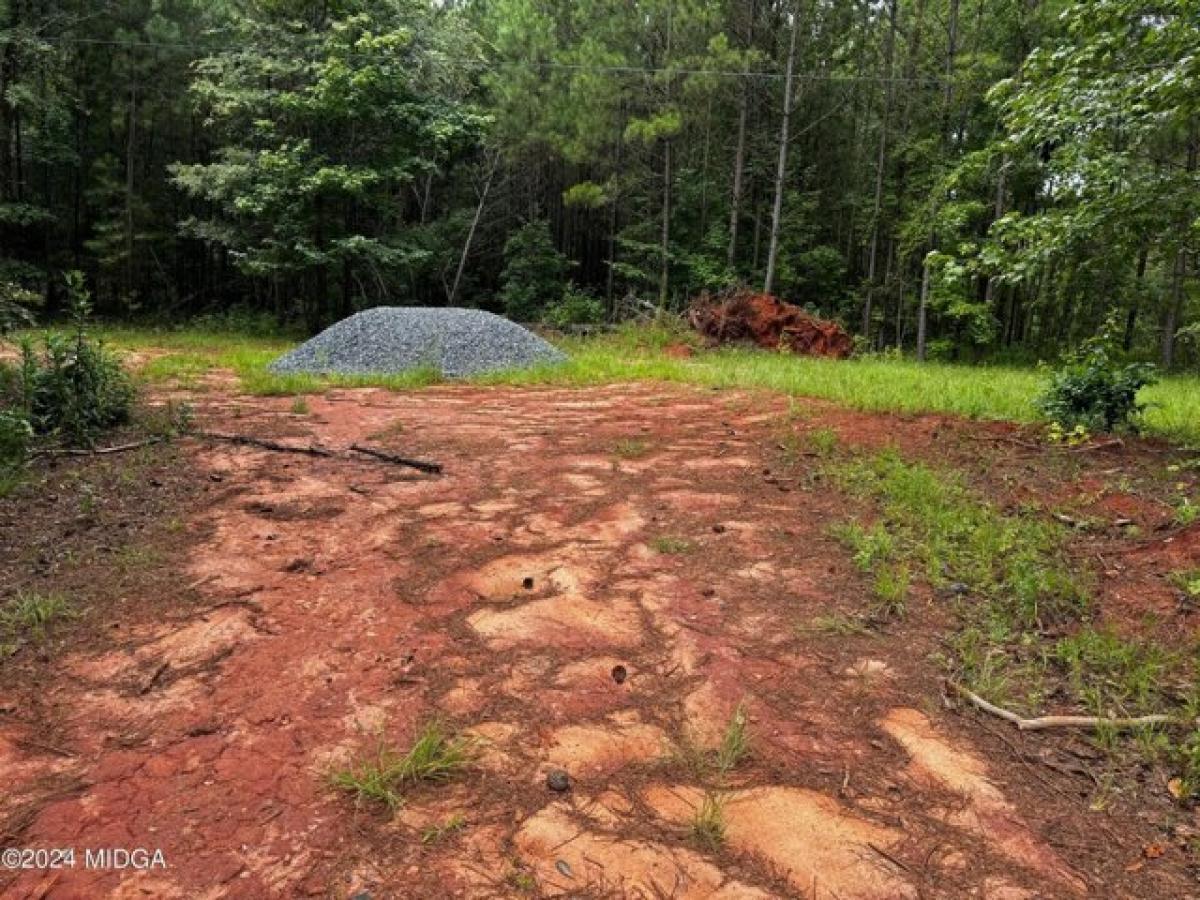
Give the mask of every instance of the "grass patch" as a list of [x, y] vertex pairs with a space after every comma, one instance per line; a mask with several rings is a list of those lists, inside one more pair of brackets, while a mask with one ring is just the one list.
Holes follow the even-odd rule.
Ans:
[[701, 848], [710, 852], [718, 851], [724, 844], [726, 835], [723, 798], [712, 792], [707, 792], [689, 824], [689, 833], [693, 842]]
[[45, 638], [49, 629], [55, 622], [73, 617], [75, 613], [72, 605], [63, 595], [55, 593], [46, 594], [19, 591], [13, 599], [0, 606], [0, 658], [11, 656], [23, 642], [40, 641]]
[[469, 765], [474, 755], [474, 745], [467, 739], [451, 735], [436, 721], [424, 726], [407, 752], [400, 754], [382, 745], [372, 757], [334, 773], [331, 780], [335, 787], [353, 795], [358, 803], [369, 802], [382, 804], [394, 810], [403, 802], [402, 792], [405, 787], [422, 782], [439, 782], [451, 779]]
[[847, 637], [852, 636], [864, 636], [873, 633], [870, 625], [860, 617], [834, 614], [815, 617], [797, 626], [797, 631], [803, 635], [821, 635]]
[[[694, 334], [666, 324], [647, 326], [627, 326], [610, 333], [586, 338], [555, 338], [555, 342], [572, 357], [568, 363], [493, 374], [471, 380], [486, 384], [599, 385], [632, 381], [680, 382], [720, 388], [762, 388], [790, 395], [831, 400], [848, 407], [871, 411], [940, 412], [978, 419], [1032, 422], [1039, 420], [1031, 401], [1045, 387], [1046, 375], [1034, 368], [925, 362], [887, 357], [865, 357], [844, 361], [808, 358], [757, 350], [727, 349], [699, 353], [689, 358], [668, 357], [664, 348], [681, 342], [696, 343]], [[419, 372], [401, 376], [335, 377], [269, 374], [265, 368], [274, 358], [297, 345], [295, 340], [257, 337], [210, 329], [163, 329], [108, 327], [95, 330], [108, 346], [125, 350], [166, 349], [169, 355], [147, 363], [143, 368], [164, 378], [171, 373], [194, 377], [206, 366], [233, 369], [247, 393], [280, 396], [320, 392], [330, 387], [376, 386], [396, 390], [412, 389], [441, 381], [437, 373]], [[1140, 397], [1150, 405], [1143, 420], [1147, 432], [1183, 443], [1200, 444], [1200, 378], [1173, 375], [1146, 389]]]
[[[1132, 639], [1093, 624], [1088, 580], [1074, 570], [1066, 553], [1068, 531], [1056, 522], [1004, 513], [972, 492], [957, 473], [906, 462], [893, 452], [830, 465], [831, 473], [846, 491], [877, 503], [881, 520], [870, 528], [853, 522], [837, 528], [838, 537], [852, 550], [856, 565], [875, 576], [876, 602], [895, 604], [907, 589], [905, 566], [917, 571], [953, 605], [959, 627], [949, 640], [951, 675], [974, 692], [1005, 706], [1031, 714], [1044, 713], [1049, 698], [1066, 698], [1068, 705], [1098, 716], [1121, 717], [1163, 712], [1194, 716], [1200, 702], [1195, 686], [1195, 666], [1187, 653], [1173, 653], [1150, 640]], [[1200, 733], [1177, 743], [1138, 736], [1142, 744], [1158, 746], [1181, 771], [1188, 790], [1200, 789]], [[1102, 744], [1114, 742], [1116, 735], [1096, 734]]]
[[694, 548], [693, 543], [685, 539], [669, 536], [659, 536], [650, 541], [650, 547], [658, 553], [666, 555], [680, 555], [690, 553]]
[[297, 415], [308, 415], [310, 412], [310, 407], [305, 396], [296, 396], [293, 401], [290, 408], [291, 413]]
[[1200, 601], [1200, 568], [1171, 573], [1170, 581], [1190, 600]]
[[839, 447], [839, 437], [835, 431], [826, 427], [811, 430], [808, 434], [808, 442], [818, 456], [823, 457], [831, 457]]
[[734, 769], [749, 752], [750, 742], [747, 727], [747, 716], [744, 703], [740, 703], [734, 712], [722, 736], [722, 740], [716, 751], [715, 765], [719, 775], [724, 775]]
[[649, 445], [645, 440], [629, 438], [618, 441], [612, 446], [612, 453], [617, 456], [623, 458], [635, 458], [643, 456], [648, 452]]
[[421, 844], [430, 845], [440, 843], [448, 837], [466, 827], [466, 818], [460, 813], [455, 813], [442, 823], [428, 826], [421, 831]]
[[[909, 570], [919, 573], [953, 605], [958, 625], [948, 640], [950, 675], [980, 696], [1027, 714], [1042, 714], [1051, 702], [1102, 717], [1131, 717], [1154, 713], [1172, 714], [1190, 720], [1200, 711], [1194, 654], [1172, 651], [1151, 640], [1128, 638], [1093, 622], [1088, 580], [1074, 569], [1066, 552], [1069, 531], [1057, 522], [1004, 513], [971, 491], [958, 473], [907, 462], [891, 451], [829, 465], [829, 471], [845, 491], [873, 501], [879, 509], [879, 522], [869, 527], [853, 522], [837, 527], [836, 534], [852, 551], [855, 564], [875, 577], [876, 603], [896, 605], [907, 590]], [[1200, 790], [1200, 730], [1179, 739], [1160, 730], [1148, 729], [1132, 737], [1151, 758], [1164, 760], [1177, 771], [1175, 796], [1190, 797]], [[1094, 735], [1101, 746], [1114, 746], [1118, 736], [1100, 729]], [[1194, 573], [1185, 573], [1179, 583], [1191, 586]]]

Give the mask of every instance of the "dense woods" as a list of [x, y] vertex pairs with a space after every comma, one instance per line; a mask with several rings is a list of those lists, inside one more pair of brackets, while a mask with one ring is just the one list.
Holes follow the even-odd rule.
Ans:
[[0, 0], [0, 301], [63, 310], [66, 271], [83, 270], [102, 314], [156, 317], [257, 316], [312, 328], [376, 304], [469, 305], [562, 322], [624, 315], [651, 305], [679, 308], [697, 293], [744, 282], [842, 320], [872, 349], [899, 347], [925, 358], [1047, 357], [1090, 334], [1115, 312], [1126, 349], [1175, 367], [1196, 365], [1200, 307], [1196, 284], [1200, 215], [1200, 3], [1190, 0], [776, 0], [584, 0], [572, 4], [541, 0], [87, 0]]

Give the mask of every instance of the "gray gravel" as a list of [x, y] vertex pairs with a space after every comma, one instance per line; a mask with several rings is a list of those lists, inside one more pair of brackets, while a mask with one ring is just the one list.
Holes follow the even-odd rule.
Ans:
[[270, 372], [361, 375], [362, 374], [396, 374], [427, 366], [437, 367], [446, 377], [460, 377], [566, 361], [566, 356], [533, 333], [499, 316], [479, 310], [454, 308], [380, 307], [363, 311], [337, 323], [269, 365]]

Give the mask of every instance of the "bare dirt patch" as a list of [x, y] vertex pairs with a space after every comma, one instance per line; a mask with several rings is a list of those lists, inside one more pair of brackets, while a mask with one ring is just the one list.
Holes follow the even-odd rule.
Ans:
[[[812, 460], [781, 467], [774, 449], [788, 405], [778, 398], [655, 386], [625, 386], [586, 391], [448, 387], [417, 392], [337, 391], [309, 399], [310, 416], [288, 415], [289, 403], [208, 391], [197, 399], [207, 425], [337, 447], [371, 439], [446, 465], [440, 478], [363, 462], [292, 458], [250, 448], [173, 446], [82, 528], [70, 486], [17, 494], [0, 505], [7, 590], [37, 584], [87, 592], [89, 611], [44, 646], [22, 648], [0, 674], [0, 760], [5, 778], [0, 824], [7, 845], [162, 847], [168, 870], [21, 872], [0, 874], [4, 897], [514, 897], [963, 897], [1184, 896], [1189, 889], [1186, 810], [1147, 800], [1090, 810], [1096, 787], [1085, 763], [1073, 771], [1061, 761], [1077, 739], [1002, 734], [999, 724], [945, 707], [933, 659], [944, 618], [932, 596], [915, 603], [908, 620], [873, 636], [805, 630], [808, 622], [861, 610], [870, 587], [826, 530], [845, 513], [845, 499], [814, 478]], [[452, 784], [413, 787], [396, 817], [332, 790], [329, 773], [383, 745], [402, 748], [431, 717], [478, 739], [477, 761]], [[1001, 426], [983, 451], [962, 422], [852, 414], [813, 404], [814, 414], [844, 440], [973, 463], [1001, 503], [1015, 496]], [[751, 752], [720, 778], [687, 757], [713, 752], [736, 709], [745, 712]], [[707, 792], [722, 798], [723, 840], [698, 844], [690, 826]], [[1059, 484], [1090, 470], [1124, 464], [1070, 458]], [[547, 789], [547, 770], [565, 768], [573, 783], [566, 794]], [[1129, 543], [1118, 530], [1089, 539]]]

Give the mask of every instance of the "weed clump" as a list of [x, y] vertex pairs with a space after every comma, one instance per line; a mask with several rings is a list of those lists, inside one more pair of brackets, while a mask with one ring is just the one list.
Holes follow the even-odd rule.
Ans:
[[382, 745], [372, 757], [333, 774], [332, 782], [335, 787], [355, 796], [356, 800], [380, 803], [393, 810], [403, 803], [402, 789], [423, 782], [439, 782], [448, 780], [467, 768], [474, 756], [474, 745], [468, 739], [447, 733], [439, 723], [431, 722], [424, 726], [409, 749], [403, 755]]
[[67, 334], [47, 334], [39, 351], [28, 338], [21, 344], [21, 360], [14, 378], [8, 378], [13, 404], [0, 423], [0, 455], [10, 466], [18, 459], [23, 460], [29, 436], [36, 434], [56, 438], [71, 446], [91, 446], [99, 433], [128, 421], [135, 394], [133, 383], [115, 355], [88, 334], [87, 324], [91, 311], [90, 295], [79, 272], [71, 272], [66, 275], [73, 329]]
[[1137, 431], [1145, 405], [1137, 400], [1139, 392], [1157, 381], [1154, 366], [1144, 363], [1121, 362], [1117, 336], [1119, 327], [1111, 316], [1096, 335], [1066, 357], [1062, 366], [1052, 375], [1049, 385], [1035, 403], [1042, 414], [1063, 432], [1082, 433], [1086, 431], [1110, 433], [1119, 430]]

